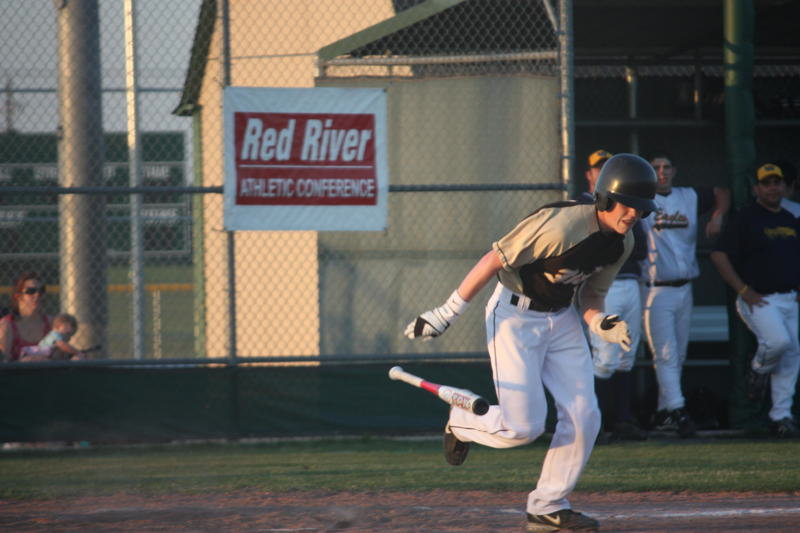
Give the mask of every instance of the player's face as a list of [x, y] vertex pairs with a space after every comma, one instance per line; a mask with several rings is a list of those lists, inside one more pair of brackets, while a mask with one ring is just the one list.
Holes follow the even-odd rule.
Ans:
[[770, 209], [778, 209], [785, 192], [785, 184], [784, 180], [777, 176], [773, 176], [765, 179], [761, 180], [755, 185], [754, 190], [755, 195], [759, 203]]
[[608, 231], [613, 231], [620, 234], [624, 234], [631, 229], [640, 218], [642, 213], [641, 211], [623, 204], [619, 202], [615, 202], [614, 207], [608, 211], [598, 211], [598, 219], [603, 230]]
[[656, 189], [658, 193], [666, 194], [670, 192], [675, 172], [675, 168], [669, 159], [658, 157], [652, 160], [651, 164], [656, 172], [657, 176], [657, 185]]

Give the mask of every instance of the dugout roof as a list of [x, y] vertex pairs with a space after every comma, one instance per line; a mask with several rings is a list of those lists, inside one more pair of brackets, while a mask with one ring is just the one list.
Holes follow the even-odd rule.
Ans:
[[[398, 15], [327, 46], [319, 51], [319, 58], [379, 56], [387, 54], [419, 56], [476, 53], [529, 51], [535, 41], [537, 47], [556, 48], [556, 37], [551, 28], [532, 27], [530, 20], [547, 20], [547, 4], [557, 8], [557, 0], [393, 0]], [[723, 54], [724, 0], [573, 0], [574, 59], [576, 65], [619, 63], [629, 65], [702, 63], [721, 65]], [[755, 64], [798, 64], [800, 60], [800, 33], [796, 30], [800, 17], [800, 2], [795, 0], [751, 0], [742, 3], [751, 6], [754, 23]], [[209, 43], [213, 33], [216, 15], [217, 0], [203, 0], [183, 92], [176, 114], [190, 114], [196, 105], [207, 61]]]
[[[557, 0], [503, 0], [481, 1], [459, 0], [394, 0], [398, 9], [406, 9], [394, 17], [362, 32], [364, 43], [349, 37], [319, 51], [322, 59], [330, 58], [332, 52], [358, 57], [390, 53], [396, 55], [448, 55], [456, 53], [530, 50], [532, 42], [548, 44], [529, 22], [547, 17], [546, 3], [555, 6]], [[681, 56], [698, 55], [708, 60], [722, 57], [724, 8], [722, 0], [573, 0], [573, 28], [575, 63], [591, 64], [611, 58], [631, 64], [662, 64], [682, 61]], [[800, 16], [800, 2], [785, 0], [755, 0], [743, 4], [752, 4], [755, 21], [754, 41], [759, 61], [783, 61], [800, 58], [800, 34], [796, 29]], [[557, 47], [554, 33], [550, 38], [549, 48]], [[408, 12], [416, 11], [425, 18], [409, 17]], [[341, 45], [354, 44], [349, 50]]]

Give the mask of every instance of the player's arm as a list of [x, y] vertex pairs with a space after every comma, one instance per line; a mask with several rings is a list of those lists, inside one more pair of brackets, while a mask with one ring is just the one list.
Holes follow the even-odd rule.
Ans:
[[498, 272], [502, 267], [502, 262], [497, 252], [493, 249], [486, 253], [476, 264], [465, 277], [458, 288], [458, 292], [463, 299], [468, 302], [472, 300]]
[[744, 283], [734, 268], [727, 253], [720, 250], [715, 250], [710, 253], [710, 259], [720, 274], [723, 279], [733, 290], [737, 292], [750, 307], [754, 306], [760, 306], [766, 303], [763, 299], [762, 295]]
[[621, 267], [630, 254], [633, 247], [633, 236], [629, 234], [626, 238], [624, 250], [617, 262], [604, 268], [590, 276], [579, 288], [578, 299], [582, 317], [588, 325], [589, 329], [608, 342], [618, 343], [626, 351], [631, 350], [631, 342], [628, 325], [617, 315], [606, 315], [604, 310], [605, 296], [610, 286]]
[[729, 211], [731, 204], [731, 190], [725, 187], [713, 187], [713, 194], [714, 198], [711, 217], [705, 228], [705, 233], [708, 238], [713, 238], [721, 233], [725, 214]]
[[458, 287], [443, 305], [420, 315], [406, 327], [404, 332], [405, 336], [412, 339], [420, 337], [427, 340], [442, 334], [456, 318], [464, 312], [468, 304], [498, 272], [502, 266], [500, 258], [495, 250], [490, 250], [474, 266], [465, 277]]
[[588, 284], [584, 283], [579, 287], [579, 299], [582, 316], [587, 324], [590, 324], [596, 315], [604, 315], [604, 305], [605, 295], [598, 292]]

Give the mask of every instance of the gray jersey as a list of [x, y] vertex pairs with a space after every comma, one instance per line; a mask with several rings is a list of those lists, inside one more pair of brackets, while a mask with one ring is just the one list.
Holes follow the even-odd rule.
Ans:
[[624, 261], [629, 255], [633, 246], [633, 234], [604, 233], [600, 230], [594, 205], [571, 202], [560, 202], [542, 207], [523, 220], [511, 231], [493, 244], [493, 248], [500, 256], [503, 268], [498, 273], [499, 282], [512, 291], [527, 296], [537, 303], [556, 309], [565, 307], [570, 304], [576, 288], [584, 281], [598, 293], [605, 294]]

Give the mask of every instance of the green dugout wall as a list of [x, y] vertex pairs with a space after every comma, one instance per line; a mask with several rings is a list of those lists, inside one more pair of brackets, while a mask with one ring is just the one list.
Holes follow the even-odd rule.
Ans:
[[[258, 438], [313, 435], [378, 435], [440, 432], [446, 419], [448, 406], [427, 392], [388, 379], [388, 369], [399, 362], [385, 360], [368, 363], [340, 362], [311, 366], [226, 366], [224, 362], [202, 366], [195, 363], [102, 366], [89, 361], [64, 364], [8, 364], [0, 367], [0, 442], [44, 441], [147, 442], [194, 439]], [[730, 368], [689, 366], [684, 371], [688, 406], [704, 429], [728, 429], [727, 406], [730, 399]], [[399, 361], [403, 368], [433, 381], [471, 389], [496, 404], [488, 359], [481, 356], [471, 361]], [[634, 369], [645, 385], [635, 405], [642, 419], [651, 413], [656, 391], [652, 367], [643, 364]], [[553, 428], [552, 408], [548, 430]]]

